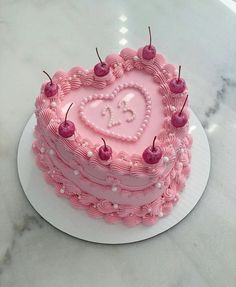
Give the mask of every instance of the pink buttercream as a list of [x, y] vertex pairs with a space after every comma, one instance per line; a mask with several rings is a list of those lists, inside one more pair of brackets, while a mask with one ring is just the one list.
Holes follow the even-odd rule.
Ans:
[[104, 216], [104, 220], [109, 223], [114, 224], [121, 222], [121, 218], [116, 214], [114, 213], [110, 213], [112, 214], [105, 214]]
[[[168, 215], [179, 198], [179, 194], [184, 188], [186, 179], [190, 172], [190, 168], [192, 137], [188, 133], [188, 125], [177, 129], [171, 125], [170, 119], [174, 111], [180, 110], [188, 91], [186, 89], [182, 94], [174, 95], [170, 92], [168, 82], [177, 74], [174, 66], [166, 63], [164, 57], [158, 53], [153, 60], [146, 60], [142, 58], [142, 48], [137, 51], [125, 47], [119, 54], [109, 55], [105, 61], [111, 66], [109, 74], [103, 77], [97, 77], [92, 70], [88, 72], [80, 67], [74, 67], [69, 72], [59, 71], [53, 76], [53, 81], [59, 84], [59, 91], [57, 95], [49, 99], [44, 96], [44, 84], [41, 89], [41, 93], [36, 100], [36, 107], [37, 125], [35, 129], [36, 140], [33, 145], [33, 150], [36, 155], [37, 164], [44, 173], [45, 180], [50, 184], [54, 185], [57, 194], [62, 197], [68, 198], [75, 208], [84, 207], [90, 216], [97, 218], [101, 218], [110, 223], [116, 223], [121, 221], [128, 226], [134, 226], [142, 222], [145, 226], [153, 224], [159, 219], [160, 214]], [[163, 152], [162, 158], [158, 164], [151, 166], [145, 163], [142, 159], [141, 153], [136, 151], [134, 144], [133, 153], [121, 151], [130, 145], [143, 140], [147, 137], [146, 129], [155, 126], [149, 122], [158, 104], [151, 110], [152, 103], [155, 98], [151, 100], [144, 97], [147, 105], [137, 104], [144, 107], [144, 114], [140, 110], [136, 116], [143, 119], [136, 134], [132, 134], [134, 128], [128, 128], [129, 136], [123, 135], [117, 138], [117, 133], [101, 133], [106, 136], [111, 135], [111, 146], [115, 145], [111, 159], [106, 162], [99, 160], [97, 149], [100, 145], [94, 139], [95, 137], [87, 135], [90, 140], [85, 139], [81, 129], [81, 123], [76, 125], [76, 135], [68, 139], [61, 138], [58, 133], [58, 126], [64, 119], [66, 108], [66, 104], [70, 103], [71, 94], [87, 87], [97, 92], [89, 96], [83, 107], [89, 103], [94, 104], [96, 100], [103, 101], [103, 96], [99, 96], [101, 89], [108, 89], [111, 85], [116, 92], [116, 81], [130, 75], [139, 70], [143, 77], [134, 76], [137, 82], [148, 75], [153, 78], [158, 96], [162, 97], [162, 103], [163, 121], [160, 128], [157, 132], [158, 140]], [[78, 107], [81, 102], [80, 94], [72, 99], [75, 107], [70, 116], [74, 120], [80, 117]], [[86, 126], [95, 134], [99, 134], [98, 129], [89, 121]], [[132, 83], [130, 87], [132, 94], [136, 89]], [[147, 139], [145, 145], [150, 145], [152, 138]], [[123, 92], [121, 82], [117, 91]], [[132, 114], [130, 109], [126, 118], [129, 118]], [[188, 102], [184, 110], [188, 114]], [[155, 97], [152, 91], [151, 97]], [[120, 150], [116, 148], [120, 144]]]
[[108, 55], [105, 60], [105, 61], [110, 67], [114, 67], [114, 65], [122, 64], [124, 61], [122, 57], [120, 55], [116, 54], [110, 54], [112, 55]]
[[103, 213], [99, 211], [99, 210], [92, 206], [90, 206], [87, 210], [88, 215], [94, 218], [103, 218]]
[[133, 59], [133, 57], [137, 55], [137, 52], [134, 50], [130, 48], [123, 48], [125, 49], [121, 50], [120, 55], [125, 61], [128, 60]]
[[142, 222], [142, 219], [139, 217], [135, 215], [132, 215], [132, 214], [124, 218], [123, 219], [123, 223], [130, 227], [133, 227], [138, 224]]
[[158, 217], [154, 215], [145, 215], [143, 218], [142, 223], [147, 226], [149, 226], [153, 225], [158, 221]]

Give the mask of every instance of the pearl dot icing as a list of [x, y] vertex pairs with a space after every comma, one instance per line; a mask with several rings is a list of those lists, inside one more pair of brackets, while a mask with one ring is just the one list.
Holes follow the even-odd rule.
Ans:
[[55, 151], [52, 149], [49, 150], [49, 155], [51, 156], [55, 155]]
[[117, 192], [117, 186], [112, 186], [112, 192]]
[[[94, 94], [85, 98], [80, 102], [79, 109], [79, 115], [84, 124], [88, 126], [96, 132], [106, 136], [124, 141], [131, 142], [136, 142], [142, 135], [149, 123], [152, 106], [151, 98], [149, 94], [145, 88], [137, 83], [130, 82], [128, 83], [119, 84], [110, 94]], [[107, 129], [100, 128], [94, 123], [89, 120], [84, 113], [85, 107], [90, 103], [96, 100], [112, 100], [122, 91], [127, 88], [132, 89], [138, 90], [140, 94], [143, 98], [146, 106], [146, 111], [145, 116], [142, 121], [141, 126], [138, 130], [134, 136], [125, 136], [111, 130], [111, 128], [121, 124], [120, 118], [115, 120], [113, 110], [109, 105], [104, 106], [101, 112], [101, 117], [109, 116], [107, 125]], [[118, 108], [122, 108], [124, 113], [127, 113], [129, 117], [126, 120], [126, 122], [130, 123], [135, 120], [136, 116], [135, 112], [132, 108], [127, 106], [128, 105], [124, 102], [118, 104]]]
[[43, 147], [41, 147], [40, 150], [41, 153], [45, 153], [45, 148]]
[[52, 101], [54, 102], [51, 102], [50, 106], [53, 108], [57, 106], [56, 102]]
[[87, 155], [90, 159], [93, 155], [93, 152], [92, 151], [88, 151], [87, 154]]
[[155, 186], [159, 189], [161, 189], [162, 185], [160, 182], [157, 182]]
[[168, 163], [169, 161], [169, 157], [165, 156], [163, 158], [164, 163]]
[[74, 175], [79, 175], [79, 171], [77, 170], [75, 170], [73, 171]]

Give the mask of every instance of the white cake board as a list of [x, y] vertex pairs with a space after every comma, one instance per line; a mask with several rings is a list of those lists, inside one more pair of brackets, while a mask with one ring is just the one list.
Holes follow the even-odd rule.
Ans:
[[174, 208], [171, 214], [160, 219], [157, 224], [150, 227], [140, 225], [130, 228], [122, 224], [109, 224], [101, 219], [95, 219], [91, 218], [82, 210], [74, 209], [70, 204], [68, 200], [56, 196], [53, 187], [49, 185], [44, 181], [43, 174], [37, 167], [35, 161], [35, 156], [31, 148], [33, 140], [33, 132], [36, 121], [35, 116], [32, 115], [25, 127], [19, 143], [17, 160], [19, 177], [26, 196], [33, 207], [44, 219], [58, 229], [72, 236], [85, 240], [98, 243], [115, 244], [131, 243], [150, 238], [167, 230], [181, 221], [195, 206], [201, 197], [207, 184], [210, 170], [210, 151], [207, 137], [200, 122], [193, 112], [191, 112], [190, 121], [190, 130], [193, 136], [191, 174], [187, 182], [185, 189], [180, 196], [180, 200]]

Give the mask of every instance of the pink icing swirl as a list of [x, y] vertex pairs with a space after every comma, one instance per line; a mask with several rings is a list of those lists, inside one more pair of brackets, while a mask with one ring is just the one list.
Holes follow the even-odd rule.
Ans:
[[164, 215], [166, 215], [170, 214], [173, 208], [173, 204], [171, 202], [167, 202], [163, 204], [162, 207], [162, 211]]
[[[37, 110], [42, 110], [48, 107], [49, 103], [49, 99], [45, 97], [44, 93], [43, 93], [36, 98], [35, 106]], [[43, 86], [44, 88], [44, 85]]]
[[121, 222], [121, 218], [116, 214], [114, 213], [110, 213], [112, 214], [105, 214], [104, 216], [104, 220], [109, 223], [113, 224], [117, 224], [117, 223]]
[[130, 227], [135, 227], [133, 226], [137, 225], [142, 222], [142, 219], [139, 217], [135, 215], [130, 215], [124, 218], [123, 219], [123, 223]]
[[124, 72], [123, 68], [121, 67], [123, 66], [117, 66], [113, 68], [113, 74], [115, 77], [116, 78], [121, 78], [123, 76]]
[[176, 195], [176, 190], [173, 188], [168, 188], [164, 191], [163, 196], [166, 201], [173, 201], [175, 199]]
[[130, 71], [134, 69], [133, 62], [133, 60], [126, 60], [123, 65], [125, 71]]
[[56, 72], [52, 78], [53, 82], [59, 83], [60, 82], [64, 81], [67, 77], [67, 73], [65, 71], [61, 70], [60, 70]]
[[60, 83], [60, 87], [62, 92], [63, 92], [64, 95], [66, 95], [70, 92], [71, 88], [71, 86], [69, 82], [68, 81], [64, 81]]
[[46, 125], [46, 127], [55, 116], [54, 112], [50, 109], [44, 109], [39, 113], [39, 117], [43, 122]]
[[77, 90], [82, 84], [81, 80], [77, 77], [75, 78], [73, 77], [70, 81], [71, 89], [73, 90]]
[[74, 195], [70, 197], [70, 201], [71, 205], [75, 208], [83, 208], [83, 206], [80, 202], [78, 198], [78, 195]]
[[99, 210], [92, 206], [90, 206], [87, 210], [88, 215], [94, 218], [103, 218], [103, 213], [99, 211]]
[[137, 55], [136, 51], [130, 48], [123, 48], [125, 49], [121, 50], [120, 55], [125, 61], [128, 60], [133, 59], [133, 57]]
[[87, 86], [93, 85], [92, 84], [94, 80], [94, 75], [93, 71], [89, 71], [88, 73], [85, 72], [80, 74], [80, 78], [82, 83], [82, 85]]
[[112, 203], [106, 200], [101, 200], [97, 205], [97, 209], [101, 212], [105, 214], [107, 213], [111, 213], [115, 211], [115, 210], [112, 204], [110, 204]]
[[143, 221], [142, 221], [144, 225], [149, 226], [156, 224], [158, 220], [158, 217], [154, 215], [146, 215], [143, 217]]
[[86, 72], [85, 71], [82, 67], [78, 66], [71, 68], [68, 73], [69, 77], [73, 77], [75, 76], [79, 77], [77, 76]]
[[114, 65], [122, 64], [124, 61], [122, 57], [120, 55], [116, 54], [110, 54], [112, 55], [108, 55], [105, 60], [105, 61], [110, 67], [114, 67]]
[[169, 73], [171, 77], [175, 77], [176, 75], [176, 69], [174, 65], [169, 64], [165, 64], [163, 68], [165, 70], [168, 72], [168, 75]]

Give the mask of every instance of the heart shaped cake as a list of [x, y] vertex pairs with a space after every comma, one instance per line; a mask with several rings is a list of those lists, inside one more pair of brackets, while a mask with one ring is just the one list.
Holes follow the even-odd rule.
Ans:
[[167, 64], [163, 56], [147, 46], [136, 51], [129, 48], [123, 49], [120, 53], [107, 56], [104, 62], [97, 64], [94, 69], [87, 71], [80, 67], [74, 67], [69, 72], [57, 71], [50, 81], [42, 85], [41, 92], [36, 101], [36, 112], [37, 124], [35, 128], [35, 139], [33, 146], [38, 166], [43, 172], [45, 180], [54, 187], [58, 196], [67, 198], [74, 208], [85, 209], [89, 215], [95, 218], [103, 218], [106, 222], [113, 223], [121, 222], [129, 226], [133, 226], [142, 223], [146, 225], [153, 225], [160, 218], [169, 214], [179, 198], [180, 193], [184, 188], [186, 180], [190, 172], [191, 149], [192, 139], [189, 131], [188, 92], [184, 80], [177, 76], [176, 68], [172, 65]]

